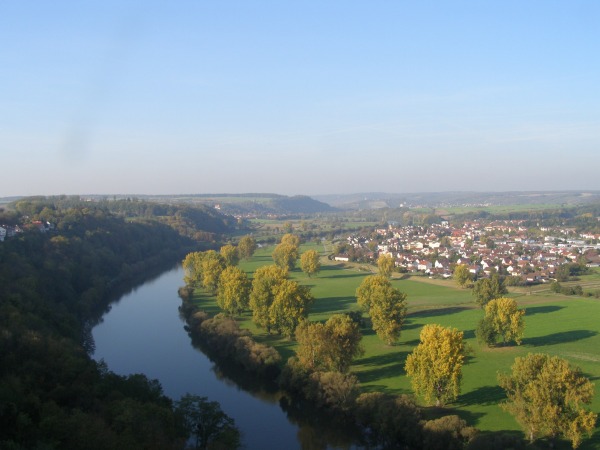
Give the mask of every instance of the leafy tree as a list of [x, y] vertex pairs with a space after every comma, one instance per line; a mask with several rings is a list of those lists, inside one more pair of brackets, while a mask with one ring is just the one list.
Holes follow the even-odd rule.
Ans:
[[512, 375], [499, 375], [499, 384], [506, 392], [508, 399], [501, 407], [511, 413], [524, 430], [530, 442], [545, 436], [555, 439], [560, 436], [570, 440], [574, 449], [581, 444], [583, 434], [591, 435], [597, 421], [597, 414], [583, 408], [583, 404], [590, 404], [594, 393], [594, 386], [581, 372], [579, 368], [571, 368], [567, 361], [556, 356], [531, 353], [524, 357], [517, 357], [512, 367]]
[[217, 290], [217, 302], [219, 307], [231, 315], [237, 315], [242, 313], [248, 306], [249, 302], [250, 282], [245, 272], [235, 266], [229, 266], [221, 273]]
[[495, 344], [500, 337], [502, 340], [503, 344], [514, 340], [519, 346], [522, 339], [524, 328], [524, 320], [525, 310], [519, 310], [516, 300], [510, 298], [502, 297], [490, 301], [485, 307], [485, 316], [480, 323], [476, 332], [480, 338], [482, 340], [489, 345]]
[[235, 425], [234, 420], [222, 411], [219, 404], [214, 401], [208, 401], [207, 397], [202, 397], [190, 394], [186, 394], [177, 402], [176, 411], [183, 418], [186, 430], [191, 435], [195, 437], [195, 448], [203, 450], [208, 449], [236, 449], [240, 447], [241, 443], [241, 436], [239, 431]]
[[400, 336], [406, 313], [406, 294], [390, 286], [386, 286], [378, 290], [371, 301], [371, 307], [369, 311], [373, 328], [379, 338], [389, 345], [393, 344]]
[[463, 332], [456, 329], [446, 328], [436, 324], [425, 325], [420, 334], [420, 343], [407, 358], [405, 368], [407, 375], [411, 377], [411, 383], [414, 391], [430, 404], [434, 398], [436, 406], [443, 406], [446, 402], [455, 400], [460, 392], [460, 384], [462, 376], [462, 367], [465, 355], [465, 348], [463, 340]]
[[327, 360], [329, 360], [331, 369], [341, 372], [346, 372], [349, 368], [352, 361], [355, 357], [361, 355], [363, 352], [360, 342], [362, 338], [358, 324], [351, 317], [346, 314], [333, 314], [324, 325], [327, 331], [327, 342], [329, 347]]
[[461, 288], [465, 288], [469, 286], [472, 281], [472, 275], [469, 271], [469, 267], [465, 264], [458, 264], [454, 270], [453, 275], [457, 283]]
[[327, 331], [324, 323], [318, 322], [311, 322], [307, 320], [301, 322], [296, 329], [295, 334], [298, 345], [296, 352], [296, 356], [300, 364], [305, 368], [311, 371], [329, 369], [327, 358]]
[[220, 254], [213, 250], [209, 250], [204, 253], [201, 264], [202, 268], [202, 286], [207, 289], [211, 290], [213, 293], [216, 292], [220, 276], [226, 265], [225, 259]]
[[239, 253], [237, 248], [230, 244], [221, 247], [220, 252], [221, 256], [224, 258], [226, 265], [231, 266], [236, 266], [239, 261]]
[[490, 301], [502, 297], [508, 293], [508, 291], [503, 282], [496, 273], [489, 278], [482, 279], [475, 282], [472, 293], [476, 297], [476, 302], [482, 309]]
[[280, 267], [285, 269], [290, 270], [294, 269], [296, 262], [298, 258], [298, 248], [291, 244], [282, 242], [275, 247], [272, 257], [276, 265]]
[[275, 296], [275, 288], [287, 278], [287, 270], [274, 265], [260, 267], [256, 270], [252, 282], [252, 287], [250, 295], [249, 304], [252, 311], [254, 323], [266, 329], [269, 334], [271, 330], [271, 322], [269, 318], [269, 312]]
[[392, 255], [385, 255], [381, 254], [377, 260], [378, 270], [379, 268], [379, 274], [386, 277], [391, 277], [393, 271], [395, 266], [395, 261]]
[[204, 252], [192, 252], [187, 254], [182, 264], [185, 272], [184, 279], [186, 285], [194, 287], [198, 287], [202, 286], [202, 261], [204, 256]]
[[325, 324], [304, 321], [297, 327], [295, 335], [298, 342], [297, 356], [301, 364], [311, 370], [347, 372], [354, 357], [363, 353], [360, 343], [362, 337], [358, 326], [347, 314], [336, 314], [331, 316]]
[[253, 255], [256, 250], [257, 246], [256, 241], [250, 236], [244, 236], [239, 240], [237, 247], [240, 259], [249, 260]]
[[390, 281], [385, 277], [381, 275], [372, 275], [367, 277], [366, 277], [356, 291], [356, 296], [358, 304], [363, 310], [368, 312], [371, 306], [372, 300], [378, 290], [385, 286], [390, 285]]
[[356, 291], [357, 302], [362, 308], [368, 312], [371, 318], [373, 328], [376, 332], [379, 338], [389, 345], [399, 338], [406, 313], [406, 295], [397, 289], [393, 288], [389, 280], [382, 275], [374, 275], [365, 278]]
[[291, 338], [301, 320], [308, 316], [308, 307], [314, 300], [308, 287], [299, 285], [297, 282], [285, 279], [275, 286], [273, 292], [273, 301], [269, 309], [268, 317], [271, 328], [279, 333]]
[[321, 267], [318, 251], [310, 249], [312, 250], [308, 250], [302, 254], [300, 259], [302, 271], [310, 277], [316, 274], [320, 271]]
[[297, 249], [299, 248], [300, 244], [300, 237], [291, 233], [286, 233], [281, 239], [280, 243], [283, 244], [288, 244], [293, 246]]
[[564, 282], [569, 281], [571, 274], [571, 272], [569, 264], [564, 264], [560, 266], [559, 266], [557, 270], [556, 269], [555, 277], [558, 282]]
[[477, 327], [475, 331], [475, 335], [479, 343], [484, 345], [491, 346], [496, 345], [498, 337], [494, 328], [490, 320], [487, 320], [484, 316], [479, 322]]

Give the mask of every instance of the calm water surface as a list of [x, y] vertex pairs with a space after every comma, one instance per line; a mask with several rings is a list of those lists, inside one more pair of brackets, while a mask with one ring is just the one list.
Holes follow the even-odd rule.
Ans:
[[302, 447], [298, 441], [299, 427], [289, 422], [286, 413], [281, 409], [276, 395], [263, 393], [259, 398], [239, 388], [230, 380], [218, 376], [213, 363], [200, 351], [192, 347], [190, 338], [183, 327], [185, 323], [179, 316], [178, 307], [181, 303], [176, 289], [183, 284], [183, 272], [180, 267], [164, 273], [157, 278], [144, 284], [120, 299], [104, 317], [102, 322], [92, 330], [96, 348], [93, 356], [97, 360], [103, 359], [111, 370], [122, 375], [143, 373], [150, 378], [160, 380], [166, 395], [176, 400], [186, 393], [190, 393], [205, 396], [220, 403], [223, 410], [234, 419], [238, 427], [242, 430], [244, 448], [252, 450], [267, 449], [293, 449]]

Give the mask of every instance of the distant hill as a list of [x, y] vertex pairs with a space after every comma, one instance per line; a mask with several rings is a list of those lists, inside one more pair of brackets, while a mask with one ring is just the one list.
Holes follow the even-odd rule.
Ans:
[[337, 208], [346, 209], [370, 209], [408, 207], [437, 207], [508, 205], [534, 205], [545, 204], [561, 206], [569, 206], [600, 202], [600, 191], [512, 191], [510, 192], [447, 192], [415, 193], [384, 193], [380, 192], [313, 196], [318, 200]]
[[202, 194], [171, 196], [142, 196], [142, 198], [164, 202], [203, 204], [219, 209], [223, 214], [238, 215], [246, 215], [250, 214], [263, 215], [271, 214], [278, 215], [309, 214], [329, 212], [337, 210], [329, 205], [304, 195], [288, 196], [266, 193], [245, 193], [243, 194]]

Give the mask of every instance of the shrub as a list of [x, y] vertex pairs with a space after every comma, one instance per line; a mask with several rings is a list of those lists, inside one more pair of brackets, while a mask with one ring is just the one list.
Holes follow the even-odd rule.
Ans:
[[352, 407], [356, 398], [358, 390], [358, 380], [354, 375], [341, 373], [339, 372], [331, 371], [329, 372], [315, 372], [310, 375], [311, 385], [310, 383], [311, 396], [317, 405], [326, 407], [340, 411], [349, 411]]
[[466, 422], [455, 415], [449, 415], [434, 420], [426, 421], [423, 425], [424, 436], [423, 443], [423, 448], [430, 450], [462, 450], [468, 442], [474, 438], [477, 432], [475, 428], [467, 426]]
[[406, 395], [393, 396], [379, 392], [361, 394], [356, 401], [355, 416], [357, 423], [361, 428], [370, 446], [385, 448], [422, 448], [422, 428], [420, 423], [421, 413], [413, 398]]

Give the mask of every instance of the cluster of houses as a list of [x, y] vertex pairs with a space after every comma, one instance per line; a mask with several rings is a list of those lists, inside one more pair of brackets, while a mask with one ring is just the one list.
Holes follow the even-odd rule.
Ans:
[[[376, 230], [377, 236], [352, 235], [347, 238], [348, 244], [356, 249], [371, 250], [370, 254], [374, 260], [380, 255], [391, 255], [400, 271], [409, 272], [417, 272], [444, 277], [450, 277], [456, 264], [466, 264], [473, 275], [479, 278], [488, 276], [494, 272], [519, 277], [523, 283], [539, 283], [551, 280], [561, 265], [574, 262], [583, 262], [589, 266], [600, 266], [599, 245], [600, 236], [588, 233], [579, 234], [572, 228], [541, 228], [534, 238], [522, 224], [522, 221], [505, 220], [486, 223], [478, 222], [468, 222], [459, 227], [453, 227], [447, 222], [425, 226], [388, 227]], [[337, 261], [346, 261], [350, 259], [346, 253], [334, 256]]]
[[0, 242], [3, 242], [6, 238], [11, 238], [22, 232], [26, 230], [30, 230], [37, 231], [44, 233], [50, 231], [54, 229], [54, 225], [49, 222], [45, 221], [32, 221], [22, 226], [16, 225], [8, 225], [4, 224], [0, 225]]

